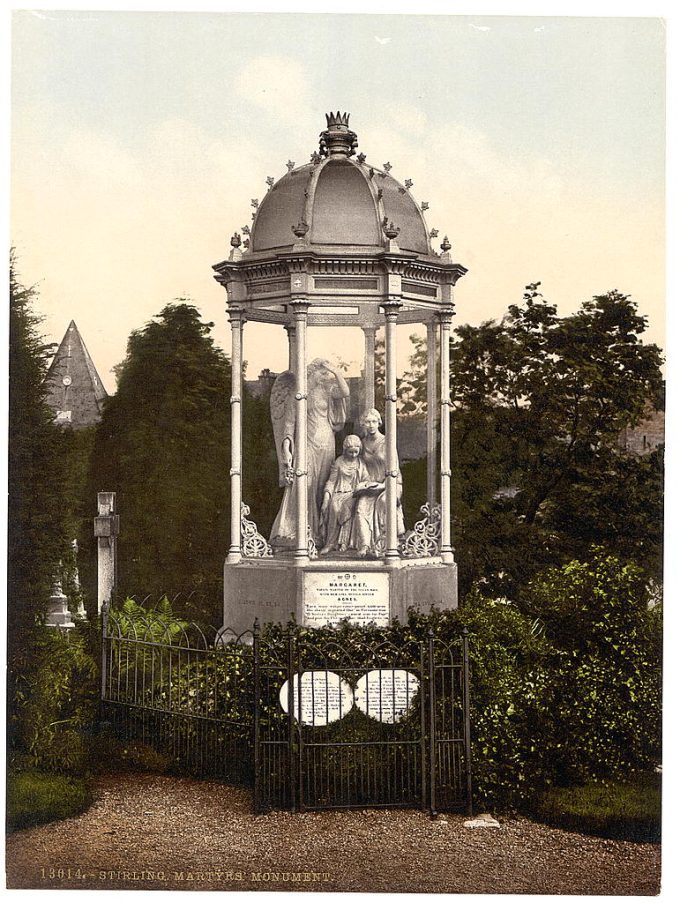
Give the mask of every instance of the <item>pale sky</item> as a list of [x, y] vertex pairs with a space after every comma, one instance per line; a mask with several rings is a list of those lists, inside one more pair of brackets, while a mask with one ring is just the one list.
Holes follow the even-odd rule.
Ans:
[[[282, 177], [286, 161], [307, 162], [330, 109], [351, 112], [350, 122], [370, 163], [391, 162], [396, 179], [412, 178], [415, 198], [428, 201], [427, 224], [450, 236], [456, 259], [470, 270], [456, 288], [459, 323], [500, 317], [510, 303], [521, 301], [525, 284], [540, 279], [545, 296], [567, 314], [593, 295], [615, 289], [631, 295], [651, 321], [646, 339], [664, 346], [664, 24], [659, 18], [575, 18], [21, 11], [13, 16], [11, 240], [17, 250], [21, 280], [38, 285], [47, 338], [58, 342], [74, 318], [108, 390], [115, 389], [111, 368], [124, 358], [127, 337], [176, 297], [189, 296], [207, 319], [215, 321], [215, 340], [229, 348], [224, 290], [213, 281], [211, 265], [228, 256], [230, 234], [251, 221], [250, 199], [264, 196], [266, 176]], [[283, 329], [248, 325], [245, 352], [251, 378], [264, 366], [282, 370], [288, 361]], [[323, 354], [329, 331], [316, 330], [310, 351]], [[359, 360], [360, 335], [342, 348], [349, 362]], [[398, 337], [404, 361], [411, 329], [405, 326]]]

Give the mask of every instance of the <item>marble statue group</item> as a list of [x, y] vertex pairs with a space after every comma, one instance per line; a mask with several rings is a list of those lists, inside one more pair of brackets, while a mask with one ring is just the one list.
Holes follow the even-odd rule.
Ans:
[[[322, 555], [350, 552], [364, 558], [380, 556], [384, 550], [386, 518], [386, 456], [385, 437], [379, 430], [383, 420], [375, 408], [367, 409], [360, 418], [358, 435], [349, 435], [344, 438], [342, 455], [335, 457], [335, 434], [343, 429], [346, 423], [349, 389], [343, 376], [325, 360], [315, 359], [308, 365], [307, 468], [308, 520], [310, 535]], [[296, 534], [295, 376], [290, 370], [278, 376], [273, 386], [270, 401], [272, 422], [279, 465], [279, 483], [284, 489], [283, 499], [272, 529], [270, 543], [276, 551], [294, 546]], [[397, 535], [405, 533], [401, 505], [401, 477], [399, 473], [398, 486]]]

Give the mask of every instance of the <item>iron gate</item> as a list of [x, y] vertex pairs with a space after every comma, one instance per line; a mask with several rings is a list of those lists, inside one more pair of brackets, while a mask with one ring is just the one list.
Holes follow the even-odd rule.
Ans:
[[259, 812], [273, 807], [306, 810], [366, 807], [417, 807], [431, 810], [458, 809], [471, 811], [472, 799], [469, 717], [469, 675], [467, 631], [455, 644], [446, 644], [430, 632], [427, 640], [398, 647], [388, 641], [377, 643], [335, 640], [314, 641], [306, 634], [290, 631], [284, 643], [271, 644], [255, 631], [257, 687], [255, 698], [255, 805]]
[[388, 641], [371, 642], [357, 634], [318, 632], [306, 629], [255, 628], [241, 635], [166, 618], [125, 619], [123, 613], [103, 611], [101, 716], [121, 741], [146, 743], [167, 759], [174, 770], [253, 786], [256, 812], [275, 808], [307, 810], [361, 807], [417, 807], [431, 811], [472, 808], [469, 712], [468, 633], [449, 645], [430, 631], [427, 639], [398, 646]]

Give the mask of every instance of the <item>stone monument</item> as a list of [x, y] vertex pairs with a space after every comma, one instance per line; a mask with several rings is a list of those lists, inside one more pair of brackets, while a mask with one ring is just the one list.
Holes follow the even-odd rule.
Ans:
[[[423, 611], [457, 606], [457, 572], [451, 540], [449, 343], [454, 306], [453, 287], [467, 269], [453, 261], [448, 237], [435, 252], [423, 214], [429, 205], [413, 200], [410, 179], [401, 184], [390, 174], [391, 164], [371, 165], [358, 149], [357, 135], [349, 129], [349, 114], [327, 114], [327, 126], [309, 163], [297, 167], [291, 160], [282, 179], [267, 178], [268, 191], [262, 201], [253, 200], [253, 224], [232, 235], [230, 258], [214, 266], [216, 280], [226, 289], [231, 330], [231, 542], [224, 569], [224, 624], [239, 630], [249, 628], [254, 620], [286, 622], [293, 615], [300, 624], [319, 626], [346, 618], [357, 623], [387, 624], [393, 618], [404, 619], [410, 606]], [[248, 322], [279, 324], [287, 334], [290, 368], [276, 378], [271, 391], [271, 412], [283, 497], [269, 540], [260, 533], [242, 494], [242, 468], [258, 464], [241, 460], [243, 335]], [[397, 445], [397, 326], [427, 325], [427, 496], [421, 508], [424, 518], [406, 530], [401, 505], [402, 482]], [[344, 377], [324, 359], [307, 360], [307, 328], [356, 327], [364, 332], [364, 411], [358, 436], [345, 437], [342, 456], [336, 456], [335, 434], [344, 429], [350, 389]], [[385, 412], [375, 409], [376, 331], [385, 328]]]

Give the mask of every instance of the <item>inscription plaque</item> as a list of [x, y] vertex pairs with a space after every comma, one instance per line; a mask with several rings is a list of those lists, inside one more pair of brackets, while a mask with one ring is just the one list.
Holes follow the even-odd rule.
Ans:
[[[293, 714], [297, 721], [299, 716], [302, 724], [312, 726], [324, 726], [340, 719], [350, 711], [354, 702], [352, 688], [334, 672], [324, 670], [304, 672], [300, 677], [293, 675]], [[279, 700], [282, 708], [287, 714], [289, 698], [289, 683], [287, 680], [280, 689]], [[298, 705], [298, 685], [301, 685], [300, 711]]]
[[401, 719], [411, 704], [419, 689], [419, 680], [414, 674], [402, 669], [372, 670], [358, 679], [355, 697], [355, 702], [358, 708], [370, 717], [385, 723], [395, 723]]
[[339, 571], [335, 572], [306, 572], [304, 578], [304, 593], [303, 620], [305, 625], [314, 627], [333, 626], [345, 619], [359, 625], [365, 625], [373, 622], [379, 626], [388, 626], [390, 613], [389, 604], [389, 579], [386, 573]]

